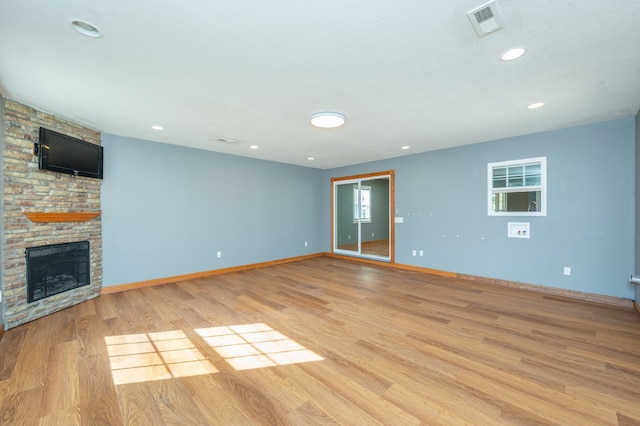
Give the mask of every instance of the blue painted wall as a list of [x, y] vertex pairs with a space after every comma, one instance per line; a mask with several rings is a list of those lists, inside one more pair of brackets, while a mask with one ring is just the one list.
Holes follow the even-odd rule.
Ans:
[[[396, 174], [396, 209], [405, 222], [396, 226], [396, 262], [468, 274], [634, 299], [634, 290], [627, 280], [635, 265], [635, 159], [636, 119], [630, 118], [408, 156], [324, 171], [103, 134], [105, 150], [105, 178], [102, 189], [104, 286], [108, 286], [291, 257], [330, 250], [330, 178], [394, 169]], [[486, 163], [541, 156], [547, 156], [548, 178], [548, 215], [544, 217], [487, 217]], [[507, 239], [508, 221], [530, 221], [531, 239]], [[412, 257], [411, 250], [424, 250], [424, 257]], [[563, 276], [563, 266], [572, 267], [572, 276]], [[215, 255], [219, 249], [224, 255], [218, 260]]]
[[[328, 192], [330, 178], [394, 169], [396, 173], [396, 215], [404, 217], [404, 223], [396, 225], [396, 262], [406, 264], [481, 276], [628, 298], [634, 297], [628, 278], [634, 268], [635, 184], [634, 165], [635, 119], [629, 118], [419, 154], [325, 171], [324, 182]], [[487, 217], [487, 163], [547, 156], [548, 208], [546, 217]], [[531, 222], [531, 239], [507, 239], [508, 221]], [[424, 257], [412, 257], [411, 250], [424, 250]], [[571, 277], [563, 275], [564, 266], [572, 267]]]
[[[105, 176], [102, 188], [103, 254], [103, 286], [109, 286], [298, 256], [324, 251], [323, 242], [327, 228], [322, 225], [322, 213], [329, 193], [323, 191], [321, 170], [306, 168], [103, 134], [102, 140], [105, 151]], [[217, 250], [222, 252], [222, 258], [215, 257]]]

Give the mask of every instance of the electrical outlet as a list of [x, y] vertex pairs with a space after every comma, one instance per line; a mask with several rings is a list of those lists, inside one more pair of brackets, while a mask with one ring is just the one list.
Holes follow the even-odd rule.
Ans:
[[412, 250], [412, 256], [414, 256], [414, 258], [417, 254], [416, 250]]
[[304, 243], [305, 248], [306, 247], [308, 246], [308, 242], [306, 240]]
[[564, 267], [564, 275], [569, 276], [571, 275], [571, 268], [569, 267]]
[[217, 255], [216, 253], [217, 258], [221, 258], [222, 257], [222, 253], [221, 251], [217, 251]]
[[422, 256], [420, 257], [424, 256], [424, 254], [423, 250], [420, 250], [419, 252], [419, 256]]

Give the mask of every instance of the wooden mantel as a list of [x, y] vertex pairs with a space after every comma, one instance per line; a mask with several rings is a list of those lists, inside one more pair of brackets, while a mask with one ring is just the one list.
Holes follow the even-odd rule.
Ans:
[[99, 216], [102, 212], [96, 212], [22, 212], [31, 222], [39, 223], [60, 222], [78, 222], [87, 221]]

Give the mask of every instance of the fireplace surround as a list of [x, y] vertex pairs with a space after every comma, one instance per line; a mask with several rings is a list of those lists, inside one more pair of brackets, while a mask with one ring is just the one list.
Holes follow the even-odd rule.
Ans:
[[76, 242], [25, 248], [27, 275], [27, 295], [29, 303], [86, 285], [90, 285], [90, 245], [89, 241]]
[[[3, 260], [0, 311], [0, 322], [7, 329], [44, 317], [52, 313], [89, 300], [99, 296], [102, 282], [102, 259], [101, 180], [82, 177], [58, 176], [53, 172], [38, 169], [38, 157], [33, 155], [33, 145], [38, 139], [40, 127], [46, 127], [77, 138], [100, 145], [100, 132], [5, 98], [0, 95], [0, 147], [3, 178], [0, 182], [2, 215], [1, 231], [3, 235], [2, 254]], [[89, 267], [91, 284], [79, 286], [71, 291], [63, 291], [52, 296], [29, 302], [29, 293], [27, 289], [27, 272], [25, 250], [32, 247], [80, 241], [90, 241]]]

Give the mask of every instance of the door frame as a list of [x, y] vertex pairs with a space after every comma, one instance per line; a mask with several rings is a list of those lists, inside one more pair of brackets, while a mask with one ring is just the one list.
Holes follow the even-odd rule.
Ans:
[[[389, 177], [389, 263], [395, 263], [395, 169], [385, 171], [331, 178], [331, 253], [341, 255], [344, 253], [335, 253], [335, 236], [336, 232], [334, 220], [335, 216], [335, 182], [354, 180], [367, 180], [371, 178], [382, 177]], [[353, 256], [366, 258], [370, 259], [370, 257], [359, 253]]]

